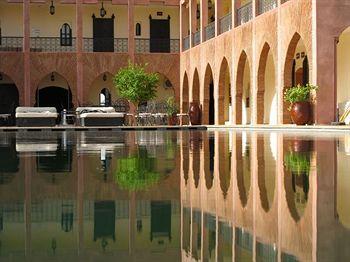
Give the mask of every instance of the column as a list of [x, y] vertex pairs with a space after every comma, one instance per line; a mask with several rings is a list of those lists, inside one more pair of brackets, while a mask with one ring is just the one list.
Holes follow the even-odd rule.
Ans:
[[190, 16], [190, 47], [194, 46], [193, 45], [193, 35], [196, 31], [196, 11], [197, 9], [196, 0], [189, 0]]
[[252, 29], [252, 66], [251, 64], [252, 70], [251, 69], [252, 74], [251, 79], [252, 86], [251, 84], [252, 92], [252, 99], [251, 120], [251, 124], [255, 125], [256, 123], [257, 125], [257, 94], [258, 90], [257, 85], [257, 68], [258, 70], [257, 61], [259, 56], [256, 51], [255, 27], [255, 22], [254, 20], [256, 16], [257, 10], [256, 6], [258, 1], [259, 0], [252, 0]]
[[28, 1], [23, 1], [23, 29], [24, 37], [23, 42], [24, 64], [23, 68], [24, 76], [24, 81], [23, 85], [24, 91], [24, 102], [25, 106], [31, 106], [31, 93], [30, 72], [30, 2]]
[[220, 34], [220, 20], [222, 16], [223, 10], [223, 0], [221, 1], [216, 0], [215, 3], [215, 36], [221, 35]]
[[206, 36], [205, 29], [208, 24], [208, 0], [201, 0], [200, 3], [200, 9], [201, 7], [200, 15], [201, 13], [200, 21], [201, 27], [200, 25], [201, 35], [201, 42], [204, 42], [206, 38]]
[[24, 158], [24, 162], [25, 168], [26, 171], [24, 175], [25, 187], [24, 211], [25, 233], [25, 255], [27, 258], [30, 257], [31, 253], [31, 190], [32, 162], [32, 158], [28, 156]]
[[283, 99], [283, 83], [282, 75], [283, 73], [281, 57], [282, 57], [281, 40], [282, 30], [280, 25], [281, 23], [281, 0], [278, 0], [278, 4], [277, 19], [278, 20], [277, 25], [277, 61], [276, 59], [277, 67], [277, 76], [276, 74], [277, 80], [277, 106], [278, 116], [277, 123], [279, 124], [283, 124], [283, 104], [284, 106]]
[[76, 106], [80, 106], [84, 104], [83, 91], [83, 58], [82, 54], [83, 50], [83, 28], [82, 13], [83, 5], [82, 0], [76, 0], [76, 45], [77, 65], [77, 69], [76, 67], [77, 75], [77, 81], [76, 85], [77, 89]]
[[128, 38], [128, 51], [131, 63], [135, 61], [135, 48], [134, 29], [134, 0], [128, 0], [128, 31], [129, 29]]
[[77, 163], [78, 167], [77, 182], [77, 216], [78, 232], [78, 236], [77, 240], [78, 244], [78, 255], [83, 254], [84, 230], [84, 211], [83, 213], [84, 207], [84, 161], [83, 156], [77, 156], [78, 159]]

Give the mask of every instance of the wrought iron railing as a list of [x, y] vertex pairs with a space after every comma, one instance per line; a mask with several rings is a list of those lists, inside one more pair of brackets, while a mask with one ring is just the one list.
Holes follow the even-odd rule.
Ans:
[[195, 46], [199, 44], [200, 44], [201, 41], [200, 36], [200, 30], [196, 32], [193, 34], [193, 46]]
[[277, 7], [277, 0], [259, 0], [259, 14], [261, 14], [271, 10]]
[[216, 21], [212, 22], [205, 27], [205, 40], [208, 40], [214, 37], [215, 37], [215, 22]]
[[252, 2], [249, 3], [243, 6], [238, 9], [237, 10], [237, 24], [240, 25], [241, 25], [251, 20], [252, 18]]
[[61, 39], [58, 37], [31, 37], [30, 40], [30, 48], [32, 52], [74, 52], [76, 47], [75, 42], [75, 38], [72, 38], [72, 40], [71, 45], [61, 45]]
[[190, 47], [190, 36], [185, 36], [187, 37], [183, 38], [183, 44], [182, 42], [183, 47], [183, 51], [188, 50]]
[[226, 15], [220, 19], [220, 34], [230, 30], [232, 29], [232, 13], [230, 13]]
[[[110, 44], [111, 39], [110, 38], [106, 39], [100, 38], [101, 39], [87, 38], [83, 38], [83, 48], [84, 52], [94, 52], [94, 43], [99, 45], [102, 46], [106, 43]], [[114, 50], [108, 52], [128, 53], [128, 39], [126, 38], [115, 38], [114, 37], [112, 46], [107, 50]]]
[[178, 53], [180, 50], [180, 43], [179, 39], [152, 39], [139, 38], [135, 39], [135, 52], [138, 53], [152, 53], [150, 52], [159, 53]]
[[22, 50], [23, 44], [23, 38], [21, 37], [2, 37], [4, 36], [0, 37], [0, 51], [19, 52], [23, 51]]

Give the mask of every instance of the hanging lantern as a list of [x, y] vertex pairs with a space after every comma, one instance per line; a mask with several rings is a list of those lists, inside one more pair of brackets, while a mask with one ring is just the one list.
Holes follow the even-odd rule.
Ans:
[[52, 73], [50, 78], [53, 83], [55, 80], [55, 78], [54, 73]]
[[49, 9], [49, 13], [52, 15], [56, 14], [55, 13], [55, 7], [53, 3], [53, 1], [51, 1], [51, 4]]
[[102, 3], [100, 11], [100, 16], [103, 18], [107, 13], [108, 12], [104, 9], [103, 2]]
[[103, 76], [103, 81], [106, 81], [107, 79], [107, 75], [105, 73]]

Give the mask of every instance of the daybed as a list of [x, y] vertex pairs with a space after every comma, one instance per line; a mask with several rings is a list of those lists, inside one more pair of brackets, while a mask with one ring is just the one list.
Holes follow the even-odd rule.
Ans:
[[57, 111], [55, 107], [17, 107], [16, 110], [16, 125], [20, 127], [28, 127], [49, 126], [55, 126], [58, 115]]
[[76, 109], [77, 119], [77, 123], [81, 125], [82, 126], [122, 126], [124, 123], [125, 113], [118, 112], [117, 113], [113, 107], [79, 107]]

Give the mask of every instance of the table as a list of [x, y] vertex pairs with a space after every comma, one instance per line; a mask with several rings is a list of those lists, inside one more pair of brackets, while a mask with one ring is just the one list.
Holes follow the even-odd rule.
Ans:
[[177, 115], [179, 119], [180, 125], [181, 127], [183, 124], [183, 118], [187, 118], [187, 119], [189, 123], [189, 117], [188, 113], [181, 113], [177, 114]]

